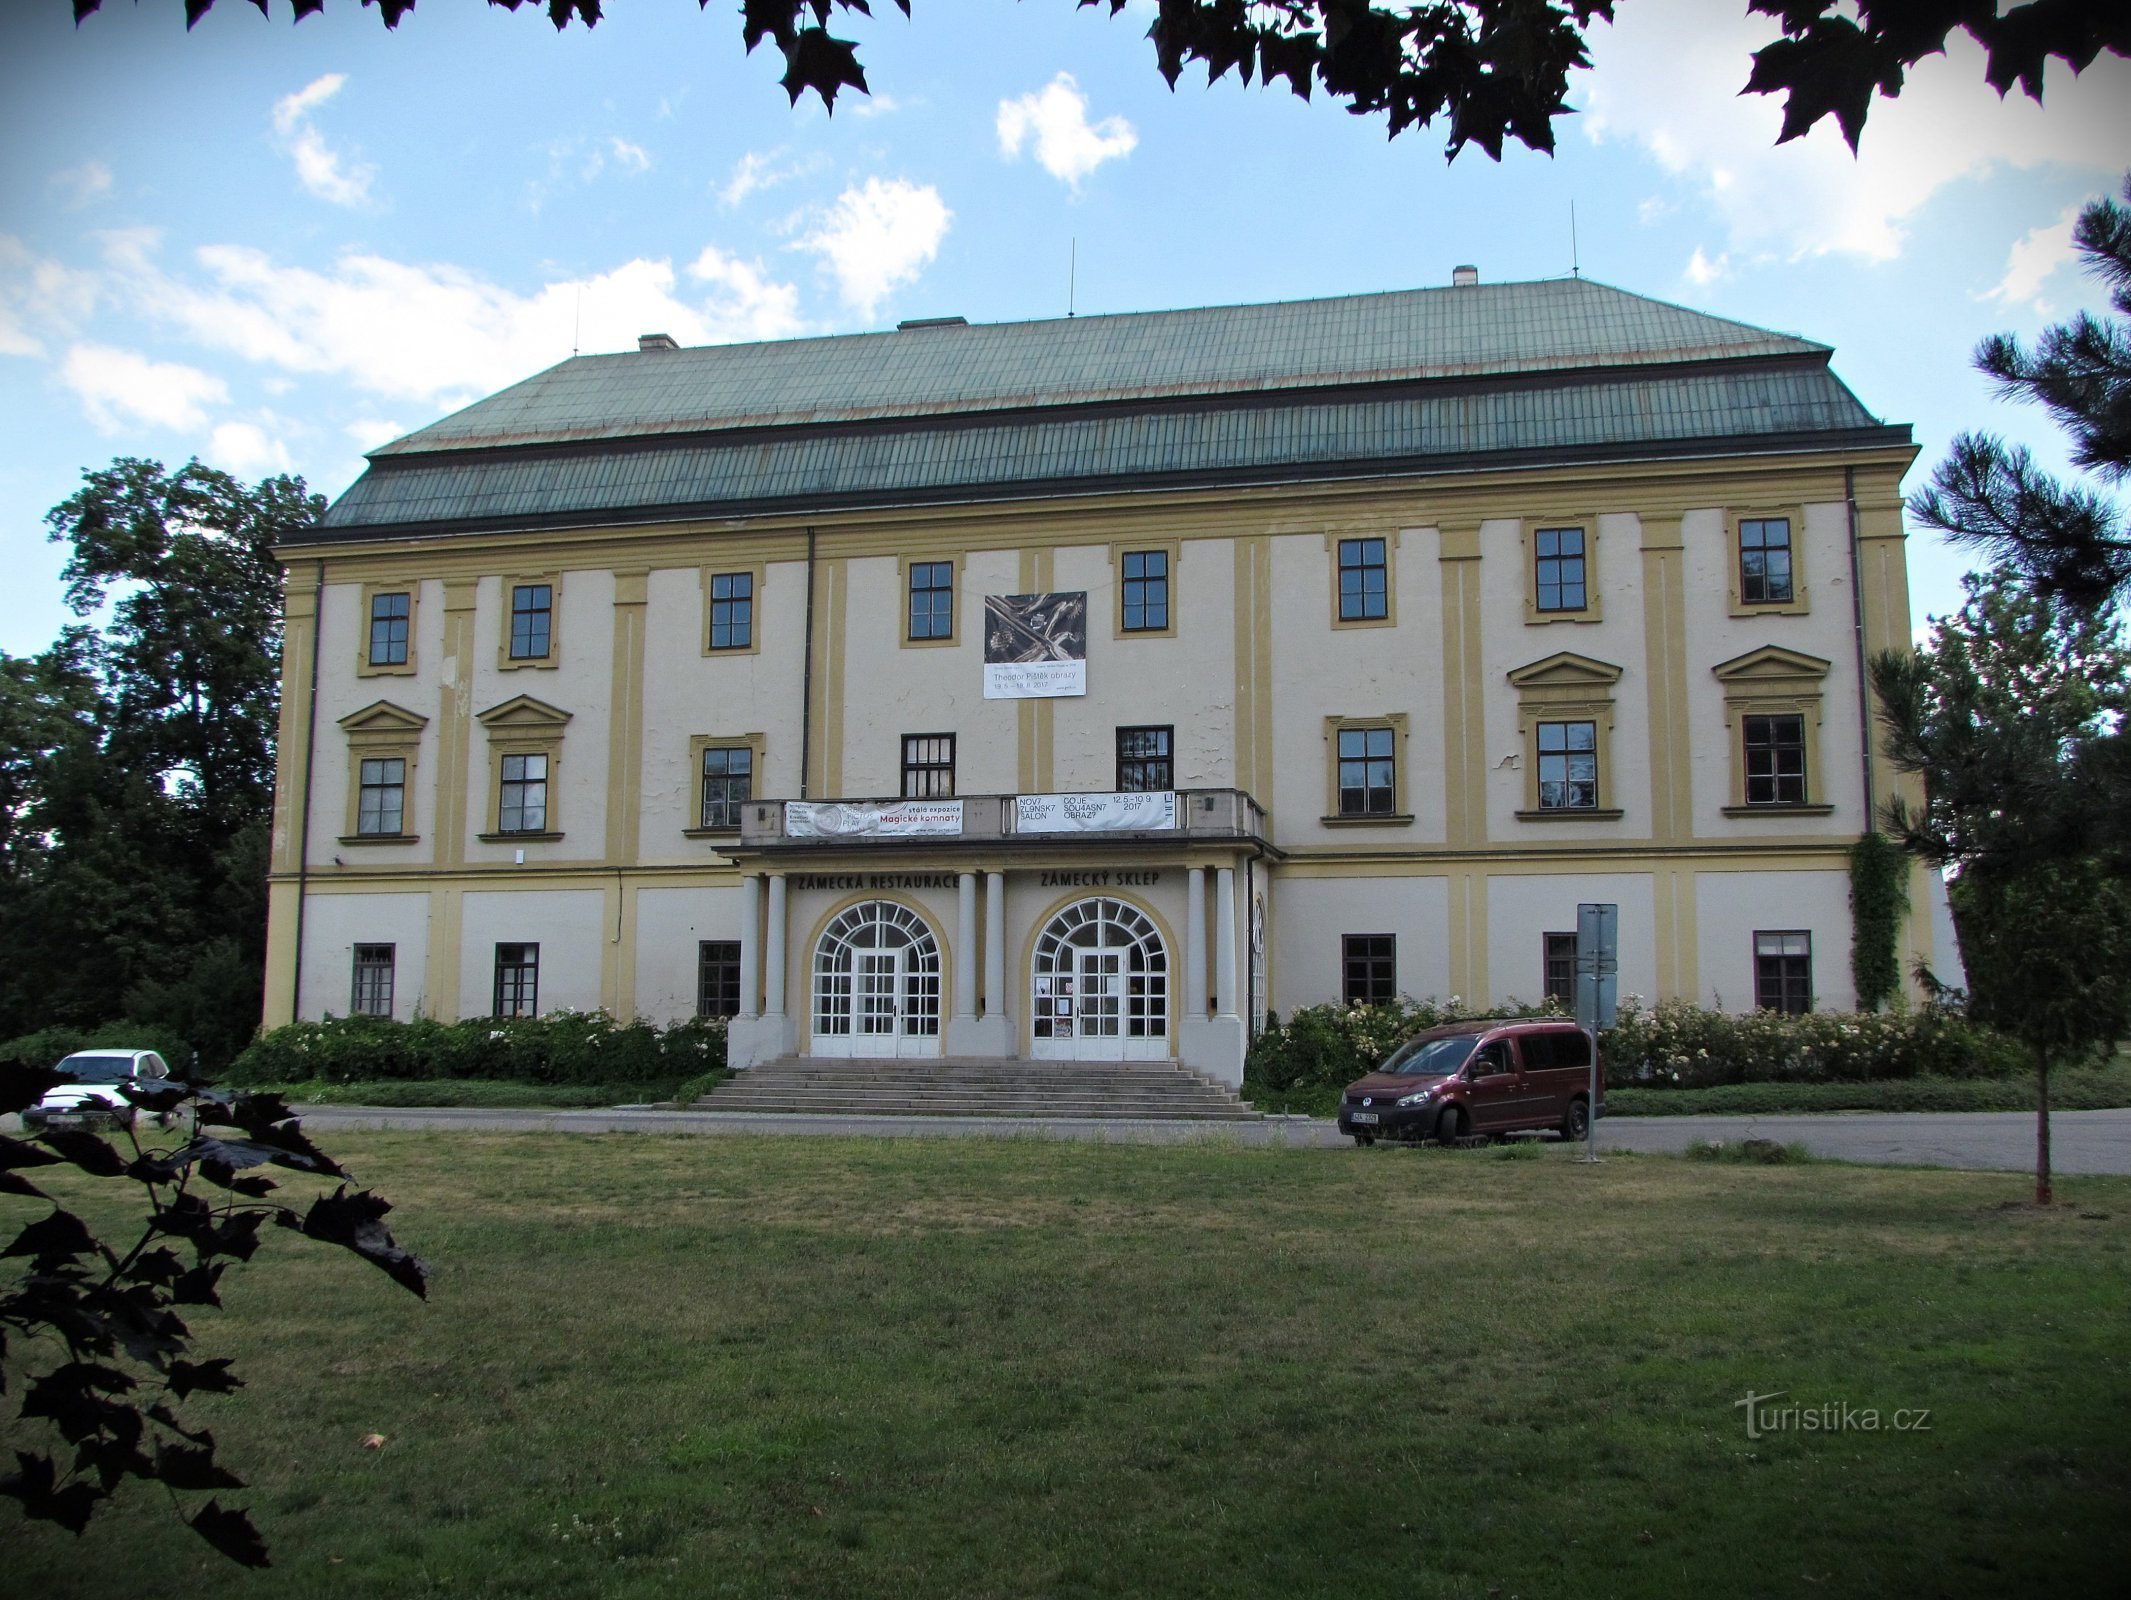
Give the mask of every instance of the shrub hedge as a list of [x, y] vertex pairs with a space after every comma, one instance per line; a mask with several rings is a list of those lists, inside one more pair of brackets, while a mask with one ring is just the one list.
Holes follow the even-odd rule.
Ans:
[[53, 1026], [0, 1043], [0, 1064], [49, 1069], [74, 1051], [98, 1047], [154, 1050], [163, 1057], [174, 1076], [185, 1077], [194, 1063], [194, 1048], [182, 1037], [168, 1027], [119, 1021], [88, 1028]]
[[622, 1023], [602, 1011], [558, 1011], [536, 1018], [473, 1018], [449, 1023], [428, 1019], [401, 1022], [369, 1017], [343, 1017], [291, 1024], [260, 1035], [231, 1065], [224, 1080], [235, 1086], [308, 1082], [347, 1083], [392, 1080], [482, 1080], [548, 1084], [618, 1085], [671, 1082], [724, 1068], [726, 1027], [724, 1018], [692, 1018], [663, 1029], [643, 1020]]
[[[1941, 1008], [1881, 1013], [1820, 1012], [1789, 1016], [1764, 1011], [1739, 1016], [1671, 1000], [1651, 1009], [1625, 1005], [1614, 1028], [1600, 1035], [1609, 1086], [1701, 1088], [1724, 1084], [1862, 1082], [1913, 1078], [1996, 1079], [2027, 1072], [2031, 1064], [2017, 1043]], [[1274, 1015], [1250, 1049], [1245, 1074], [1249, 1087], [1277, 1097], [1300, 1090], [1340, 1087], [1370, 1070], [1401, 1042], [1426, 1028], [1461, 1020], [1565, 1015], [1558, 1007], [1512, 1004], [1485, 1010], [1466, 1008], [1454, 999], [1447, 1005], [1409, 999], [1376, 1006], [1321, 1005], [1296, 1011], [1283, 1023]]]

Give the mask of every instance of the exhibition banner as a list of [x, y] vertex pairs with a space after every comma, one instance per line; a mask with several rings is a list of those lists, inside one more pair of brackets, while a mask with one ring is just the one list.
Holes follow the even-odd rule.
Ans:
[[927, 835], [960, 835], [963, 830], [963, 803], [959, 800], [908, 800], [868, 803], [786, 801], [785, 806], [785, 836], [799, 838], [892, 837]]
[[1178, 826], [1177, 796], [1174, 791], [1059, 794], [1028, 794], [1016, 796], [1015, 832], [1024, 834], [1165, 830]]
[[984, 697], [988, 699], [1043, 698], [1086, 695], [1087, 593], [1081, 591], [985, 597]]

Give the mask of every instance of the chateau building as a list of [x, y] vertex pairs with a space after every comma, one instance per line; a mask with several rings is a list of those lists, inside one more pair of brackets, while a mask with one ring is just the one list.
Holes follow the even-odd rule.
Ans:
[[[1329, 999], [1566, 994], [1578, 902], [1619, 905], [1621, 991], [1741, 1009], [1851, 1004], [1847, 849], [1902, 780], [1875, 757], [1861, 660], [1910, 636], [1899, 481], [1914, 455], [1908, 428], [1875, 420], [1831, 371], [1829, 348], [1579, 280], [1484, 285], [1463, 268], [1451, 287], [1313, 301], [979, 326], [948, 317], [871, 334], [689, 349], [649, 334], [635, 353], [574, 358], [383, 448], [315, 530], [287, 547], [287, 620], [266, 1022], [350, 1012], [450, 1017], [600, 1007], [625, 1017], [728, 1013], [736, 1064], [795, 1054], [1169, 1059], [1235, 1084], [1254, 1018]], [[1902, 965], [1933, 954], [1929, 878], [1918, 877]]]

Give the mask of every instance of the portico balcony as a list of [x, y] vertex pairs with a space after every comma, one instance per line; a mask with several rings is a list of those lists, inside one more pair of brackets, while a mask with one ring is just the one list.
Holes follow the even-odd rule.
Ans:
[[739, 847], [744, 852], [806, 853], [838, 850], [996, 848], [1003, 842], [1071, 848], [1219, 843], [1251, 845], [1270, 851], [1266, 813], [1248, 793], [1233, 787], [1145, 793], [984, 794], [942, 799], [755, 800], [743, 803]]

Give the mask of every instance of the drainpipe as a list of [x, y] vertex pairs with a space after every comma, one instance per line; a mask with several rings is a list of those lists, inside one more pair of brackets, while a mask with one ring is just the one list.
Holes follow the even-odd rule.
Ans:
[[815, 618], [816, 528], [809, 524], [806, 530], [806, 600], [805, 604], [801, 764], [798, 794], [802, 800], [810, 798], [809, 787], [812, 711], [813, 653]]
[[1845, 466], [1845, 500], [1850, 536], [1849, 552], [1852, 583], [1854, 645], [1858, 669], [1858, 704], [1860, 719], [1860, 754], [1865, 816], [1864, 832], [1872, 832], [1877, 826], [1874, 803], [1873, 727], [1865, 634], [1865, 621], [1861, 581], [1861, 521], [1854, 490], [1854, 468]]
[[307, 704], [301, 812], [297, 820], [298, 864], [298, 896], [291, 984], [291, 1022], [299, 1020], [308, 868], [307, 850], [312, 801], [316, 713], [324, 573], [324, 559], [317, 558], [315, 565], [311, 655]]

